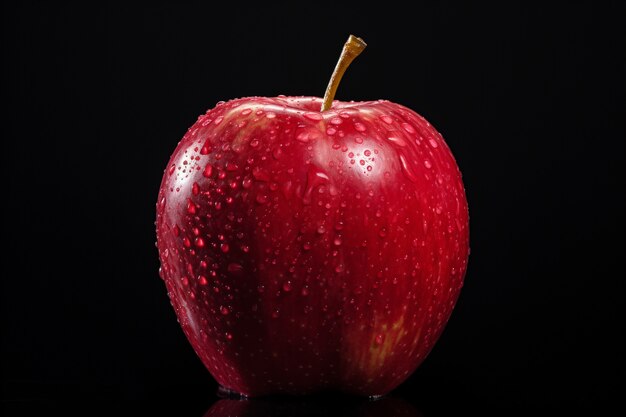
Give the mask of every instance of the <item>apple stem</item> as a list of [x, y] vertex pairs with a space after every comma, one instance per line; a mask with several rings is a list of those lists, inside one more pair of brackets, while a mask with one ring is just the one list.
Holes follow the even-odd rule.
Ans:
[[332, 74], [324, 96], [321, 111], [321, 113], [331, 108], [338, 86], [347, 68], [358, 55], [364, 50], [367, 45], [362, 39], [353, 35], [350, 35], [344, 46], [335, 68]]

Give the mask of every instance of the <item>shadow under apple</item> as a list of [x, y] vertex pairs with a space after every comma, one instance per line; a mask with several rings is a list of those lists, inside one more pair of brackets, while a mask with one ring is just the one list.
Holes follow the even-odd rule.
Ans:
[[286, 417], [301, 416], [305, 417], [322, 416], [365, 417], [423, 417], [423, 414], [416, 410], [414, 406], [401, 398], [385, 397], [375, 400], [337, 396], [314, 396], [298, 398], [286, 398], [282, 397], [253, 399], [222, 399], [213, 404], [203, 417]]

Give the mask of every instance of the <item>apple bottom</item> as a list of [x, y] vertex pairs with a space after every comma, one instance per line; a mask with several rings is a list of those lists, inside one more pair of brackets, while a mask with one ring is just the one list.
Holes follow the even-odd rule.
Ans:
[[266, 399], [246, 401], [228, 398], [219, 400], [206, 412], [205, 417], [243, 416], [250, 417], [282, 417], [305, 416], [332, 415], [368, 417], [386, 417], [395, 416], [414, 417], [422, 415], [411, 404], [399, 398], [383, 398], [376, 401], [369, 401], [365, 399], [328, 396], [313, 396], [315, 397], [292, 398], [280, 398], [280, 402], [272, 399]]
[[[341, 285], [339, 280], [326, 283], [328, 292], [320, 288], [317, 298], [314, 290], [309, 287], [282, 289], [276, 302], [276, 290], [267, 289], [262, 293], [241, 287], [238, 297], [231, 301], [229, 311], [222, 310], [217, 321], [214, 315], [202, 314], [196, 303], [187, 303], [184, 293], [170, 284], [170, 291], [179, 292], [179, 296], [172, 299], [184, 332], [201, 360], [217, 381], [226, 391], [248, 397], [257, 397], [272, 394], [302, 395], [323, 391], [339, 391], [362, 396], [378, 396], [386, 394], [406, 379], [425, 358], [444, 327], [426, 303], [419, 307], [412, 299], [387, 305], [384, 300], [401, 299], [400, 294], [406, 291], [401, 284], [386, 290], [370, 288], [357, 294], [349, 290], [332, 291], [332, 285]], [[380, 295], [393, 290], [394, 297], [370, 297], [375, 293]], [[349, 298], [334, 294], [353, 294]], [[255, 282], [253, 278], [241, 282]], [[179, 305], [175, 300], [183, 300]]]

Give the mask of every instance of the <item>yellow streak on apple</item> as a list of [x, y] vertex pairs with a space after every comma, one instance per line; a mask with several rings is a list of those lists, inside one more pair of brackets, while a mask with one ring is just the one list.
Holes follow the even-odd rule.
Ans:
[[[382, 322], [378, 317], [375, 320], [374, 328], [379, 330], [373, 333], [365, 343], [369, 345], [369, 349], [363, 350], [363, 340], [362, 336], [365, 326], [361, 327], [358, 332], [354, 334], [355, 337], [349, 338], [348, 346], [345, 347], [349, 353], [346, 357], [355, 359], [348, 360], [352, 373], [359, 374], [365, 376], [368, 382], [372, 382], [380, 373], [385, 367], [387, 361], [392, 359], [401, 343], [408, 333], [404, 325], [404, 316], [402, 316], [393, 323]], [[416, 348], [420, 338], [421, 329], [417, 329], [416, 333], [412, 340], [408, 342], [412, 347], [411, 352]], [[382, 343], [377, 343], [376, 338], [381, 334], [383, 338]]]

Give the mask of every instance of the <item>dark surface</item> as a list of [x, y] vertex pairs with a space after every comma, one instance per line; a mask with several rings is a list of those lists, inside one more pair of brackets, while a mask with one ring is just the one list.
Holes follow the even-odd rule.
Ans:
[[[321, 95], [342, 45], [350, 32], [363, 37], [370, 45], [349, 70], [336, 98], [360, 100], [386, 98], [417, 110], [442, 132], [463, 171], [470, 208], [472, 253], [462, 295], [445, 333], [424, 365], [395, 393], [424, 417], [499, 409], [598, 409], [618, 401], [617, 377], [624, 373], [624, 220], [625, 60], [624, 5], [563, 4], [537, 7], [518, 2], [494, 6], [419, 5], [414, 15], [386, 1], [371, 11], [312, 3], [304, 7], [234, 4], [222, 13], [207, 2], [135, 6], [58, 6], [22, 1], [17, 5], [2, 4], [2, 97], [8, 107], [2, 121], [3, 221], [2, 288], [1, 292], [2, 406], [17, 416], [52, 408], [144, 414], [167, 411], [180, 416], [202, 416], [215, 400], [216, 387], [180, 331], [159, 276], [154, 230], [155, 202], [162, 171], [178, 140], [199, 114], [220, 100], [251, 95]], [[74, 405], [77, 398], [92, 404], [84, 408]]]

